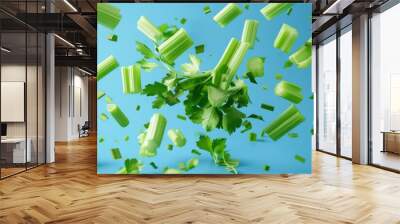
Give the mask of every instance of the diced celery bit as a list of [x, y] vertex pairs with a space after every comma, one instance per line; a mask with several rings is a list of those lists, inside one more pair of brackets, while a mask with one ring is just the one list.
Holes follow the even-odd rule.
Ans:
[[249, 48], [252, 49], [256, 40], [257, 30], [258, 30], [259, 22], [256, 20], [252, 20], [246, 19], [245, 22], [242, 33], [241, 42], [245, 42], [249, 44]]
[[278, 74], [275, 75], [275, 79], [278, 80], [282, 80], [283, 79], [283, 75], [278, 73]]
[[100, 120], [104, 121], [108, 120], [108, 116], [104, 113], [101, 113], [100, 116]]
[[183, 171], [189, 171], [194, 168], [198, 166], [199, 162], [200, 161], [196, 158], [192, 158], [194, 159], [191, 159], [185, 163], [183, 162], [179, 163], [179, 169]]
[[168, 136], [175, 146], [179, 147], [183, 147], [186, 143], [186, 139], [183, 133], [180, 129], [169, 129], [167, 135], [168, 133]]
[[141, 106], [139, 105], [136, 106], [136, 111], [140, 111]]
[[126, 159], [124, 163], [124, 167], [119, 170], [118, 173], [121, 174], [139, 174], [143, 167], [143, 163], [138, 160], [133, 158], [134, 159]]
[[200, 156], [201, 154], [198, 150], [194, 149], [190, 152], [193, 154]]
[[268, 20], [272, 20], [273, 18], [286, 11], [293, 6], [292, 5], [291, 3], [269, 3], [269, 4], [260, 10], [260, 11], [264, 17]]
[[100, 63], [97, 66], [97, 81], [99, 81], [119, 66], [118, 62], [114, 56], [111, 55], [105, 59]]
[[261, 103], [261, 108], [269, 111], [274, 111], [274, 106], [267, 104], [263, 103], [262, 105]]
[[157, 148], [160, 146], [164, 133], [167, 122], [166, 118], [161, 114], [159, 113], [155, 113], [152, 117], [144, 140], [140, 148], [140, 155], [146, 157], [152, 157], [157, 155]]
[[122, 111], [117, 105], [113, 104], [109, 104], [108, 103], [107, 108], [108, 111], [121, 127], [125, 127], [129, 125], [129, 121], [125, 114]]
[[122, 158], [119, 148], [114, 148], [112, 149], [111, 150], [113, 159], [116, 160], [120, 159]]
[[229, 3], [220, 11], [213, 17], [213, 19], [219, 26], [224, 27], [228, 25], [230, 23], [237, 17], [242, 13], [242, 9], [237, 5], [234, 3]]
[[110, 29], [114, 29], [119, 23], [121, 19], [121, 17], [120, 10], [116, 7], [108, 3], [98, 3], [97, 6], [97, 22], [102, 25]]
[[301, 92], [302, 90], [302, 88], [298, 85], [294, 83], [286, 81], [283, 80], [278, 83], [275, 88], [275, 94], [285, 99], [297, 104], [301, 102], [303, 99], [304, 98]]
[[288, 137], [291, 138], [298, 138], [299, 134], [298, 136], [298, 133], [288, 133]]
[[98, 90], [97, 95], [97, 99], [100, 99], [105, 96], [105, 92], [104, 92], [100, 90]]
[[195, 46], [195, 50], [196, 54], [200, 54], [204, 52], [204, 44], [199, 45]]
[[211, 13], [211, 9], [210, 6], [206, 5], [208, 6], [204, 6], [203, 8], [203, 12], [204, 14], [208, 14]]
[[247, 68], [248, 72], [249, 72], [255, 77], [263, 77], [264, 75], [264, 68], [265, 58], [261, 57], [253, 57], [249, 59], [247, 63]]
[[124, 137], [124, 141], [129, 141], [130, 137], [129, 139], [129, 135], [125, 135]]
[[158, 169], [158, 166], [154, 163], [156, 162], [150, 162], [150, 164], [154, 169]]
[[296, 154], [295, 156], [295, 160], [296, 160], [302, 163], [305, 163], [306, 159], [305, 158], [301, 156]]
[[269, 171], [270, 170], [270, 166], [269, 165], [265, 165], [264, 167], [264, 171]]
[[297, 30], [293, 27], [287, 24], [283, 24], [274, 42], [274, 47], [286, 53], [289, 53], [292, 47], [297, 39], [299, 34]]
[[137, 26], [138, 30], [142, 32], [144, 34], [150, 39], [154, 42], [156, 42], [160, 41], [163, 37], [163, 33], [150, 21], [145, 16], [141, 16], [137, 22]]
[[168, 144], [167, 147], [168, 150], [171, 151], [173, 150], [173, 144]]
[[186, 18], [182, 18], [180, 21], [180, 22], [183, 26], [187, 21], [187, 19]]
[[283, 112], [264, 129], [263, 132], [267, 133], [270, 138], [275, 141], [279, 139], [290, 131], [296, 127], [306, 119], [294, 105], [291, 105], [290, 107]]
[[164, 174], [180, 174], [180, 171], [176, 169], [166, 167], [164, 170]]
[[177, 118], [181, 120], [186, 120], [187, 119], [185, 115], [179, 115], [178, 113]]
[[118, 36], [114, 34], [110, 34], [112, 35], [108, 35], [107, 38], [110, 42], [111, 41], [116, 42], [118, 40]]
[[104, 141], [104, 137], [99, 137], [99, 143], [103, 143]]
[[257, 134], [253, 132], [252, 132], [250, 133], [249, 134], [249, 140], [253, 142], [257, 141]]

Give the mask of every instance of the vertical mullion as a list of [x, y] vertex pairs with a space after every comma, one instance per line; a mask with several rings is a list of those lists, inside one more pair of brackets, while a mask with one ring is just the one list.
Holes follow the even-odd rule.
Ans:
[[315, 61], [316, 67], [316, 92], [315, 96], [316, 104], [315, 102], [316, 108], [316, 119], [315, 130], [316, 144], [316, 148], [318, 151], [319, 147], [319, 44], [317, 44], [315, 50], [316, 48], [315, 56], [316, 54], [316, 63]]
[[[1, 71], [2, 65], [2, 53], [0, 50], [0, 125], [2, 124], [1, 119], [1, 109], [2, 111], [1, 104], [1, 83], [2, 75]], [[2, 179], [2, 172], [1, 174], [2, 169], [1, 154], [2, 150], [1, 143], [0, 146], [0, 179]], [[0, 23], [0, 48], [2, 45], [2, 23]], [[1, 137], [1, 133], [0, 135]]]
[[[39, 132], [39, 83], [38, 85], [39, 81], [38, 79], [39, 77], [38, 65], [39, 67], [39, 34], [37, 30], [36, 33], [36, 77], [36, 166], [40, 165], [39, 164], [39, 136], [38, 138]], [[36, 10], [37, 16], [39, 13], [39, 9], [38, 4], [39, 6], [39, 1], [37, 0], [36, 3]]]
[[[27, 137], [27, 131], [28, 131], [27, 127], [28, 123], [27, 114], [27, 85], [28, 77], [27, 79], [28, 67], [28, 43], [28, 27], [26, 23], [25, 24], [25, 81], [24, 96], [25, 100], [24, 101], [24, 107], [25, 129], [25, 170], [27, 170], [27, 150], [28, 146]], [[25, 2], [25, 21], [27, 21], [27, 0]]]
[[340, 37], [341, 33], [339, 29], [339, 27], [337, 27], [336, 36], [336, 152], [337, 156], [341, 157], [341, 109], [340, 105], [341, 101], [341, 90], [340, 86], [341, 82], [341, 78], [340, 49]]

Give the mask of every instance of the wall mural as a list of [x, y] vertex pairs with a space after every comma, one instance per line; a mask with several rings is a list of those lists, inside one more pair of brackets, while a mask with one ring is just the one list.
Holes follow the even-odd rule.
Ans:
[[313, 94], [311, 88], [311, 4], [273, 3], [140, 3], [122, 4], [98, 3], [98, 63], [97, 70], [98, 92], [98, 174], [258, 174], [311, 173], [311, 140], [313, 132]]

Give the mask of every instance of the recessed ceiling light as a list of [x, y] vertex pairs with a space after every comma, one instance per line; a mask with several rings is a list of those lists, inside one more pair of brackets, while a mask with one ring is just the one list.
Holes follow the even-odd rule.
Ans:
[[78, 12], [78, 11], [68, 0], [64, 0], [64, 3], [68, 5], [73, 11]]
[[3, 51], [7, 53], [10, 53], [12, 51], [4, 47], [1, 47], [1, 49], [0, 47], [1, 51]]

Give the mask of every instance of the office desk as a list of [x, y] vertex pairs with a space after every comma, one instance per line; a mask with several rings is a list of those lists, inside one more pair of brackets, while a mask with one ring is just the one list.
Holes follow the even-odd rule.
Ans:
[[391, 152], [393, 153], [400, 154], [400, 133], [399, 131], [393, 132], [395, 131], [385, 131], [380, 133], [384, 134], [383, 135], [383, 151], [381, 152]]
[[26, 152], [25, 149], [25, 138], [4, 138], [6, 139], [1, 139], [1, 143], [2, 157], [4, 159], [9, 163], [22, 163], [31, 162], [31, 145], [32, 143], [30, 138], [27, 138], [27, 143]]

